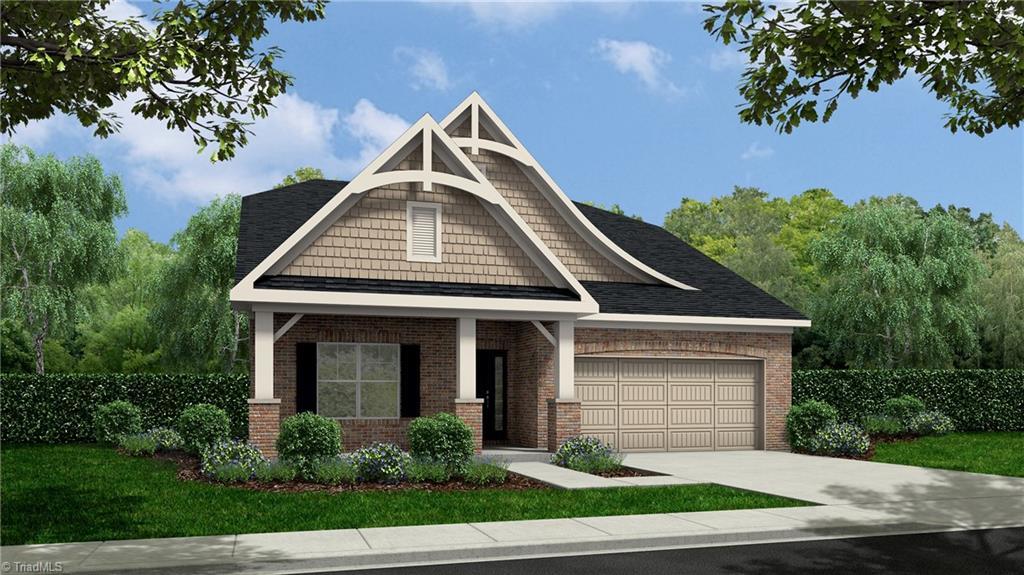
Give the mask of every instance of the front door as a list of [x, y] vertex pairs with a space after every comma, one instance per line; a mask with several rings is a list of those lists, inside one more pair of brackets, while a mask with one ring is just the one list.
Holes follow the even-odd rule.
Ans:
[[507, 351], [477, 350], [477, 397], [484, 399], [482, 416], [483, 434], [483, 440], [506, 440], [507, 398]]

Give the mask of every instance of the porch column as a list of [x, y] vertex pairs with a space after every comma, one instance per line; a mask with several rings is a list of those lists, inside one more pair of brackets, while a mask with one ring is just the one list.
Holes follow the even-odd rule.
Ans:
[[254, 345], [253, 395], [248, 401], [249, 405], [248, 421], [249, 429], [249, 442], [260, 450], [263, 455], [269, 458], [277, 457], [276, 442], [280, 427], [280, 399], [274, 397], [274, 337], [272, 312], [255, 312], [253, 324]]
[[548, 401], [548, 421], [547, 446], [549, 451], [555, 451], [559, 445], [567, 439], [581, 434], [581, 408], [579, 400], [575, 398], [574, 371], [574, 336], [575, 322], [570, 319], [556, 322], [554, 338], [554, 364], [555, 398]]
[[455, 415], [464, 421], [473, 431], [476, 452], [480, 453], [482, 449], [482, 417], [483, 399], [477, 397], [476, 384], [476, 318], [458, 318], [456, 340], [457, 386], [455, 404]]

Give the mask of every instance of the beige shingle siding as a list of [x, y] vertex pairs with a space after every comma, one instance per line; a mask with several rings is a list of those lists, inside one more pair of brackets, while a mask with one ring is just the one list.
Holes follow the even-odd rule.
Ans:
[[487, 178], [548, 247], [579, 281], [593, 281], [642, 282], [638, 278], [626, 272], [600, 254], [578, 234], [562, 217], [512, 160], [504, 156], [480, 149], [480, 154], [471, 157]]
[[[536, 265], [475, 198], [464, 192], [438, 185], [430, 192], [418, 191], [419, 185], [399, 184], [370, 191], [285, 269], [284, 274], [319, 277], [336, 277], [513, 285], [550, 286], [550, 282]], [[406, 200], [440, 203], [442, 213], [442, 257], [440, 263], [407, 261], [406, 238]]]

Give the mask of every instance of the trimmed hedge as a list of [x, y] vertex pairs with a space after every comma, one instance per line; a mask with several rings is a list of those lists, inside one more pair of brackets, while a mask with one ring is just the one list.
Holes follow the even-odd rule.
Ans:
[[910, 369], [906, 370], [817, 370], [795, 371], [793, 375], [792, 404], [814, 399], [826, 402], [835, 407], [842, 421], [862, 421], [864, 416], [881, 413], [887, 400], [904, 395], [911, 395], [923, 400], [928, 410], [941, 412], [952, 419], [958, 431], [1024, 431], [1024, 369], [994, 370], [943, 370]]
[[50, 374], [46, 375], [0, 374], [0, 427], [4, 443], [61, 443], [94, 442], [93, 415], [98, 406], [117, 400], [127, 400], [141, 409], [143, 428], [172, 427], [183, 409], [193, 404], [208, 403], [224, 409], [229, 416], [232, 436], [247, 438], [249, 379], [245, 375], [147, 374]]

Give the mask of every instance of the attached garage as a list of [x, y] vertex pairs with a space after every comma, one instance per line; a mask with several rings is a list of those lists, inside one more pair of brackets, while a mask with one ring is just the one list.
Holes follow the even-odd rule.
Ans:
[[600, 438], [622, 451], [693, 451], [763, 449], [763, 362], [759, 360], [729, 360], [649, 358], [576, 357], [575, 362], [575, 392], [581, 403], [581, 434]]

